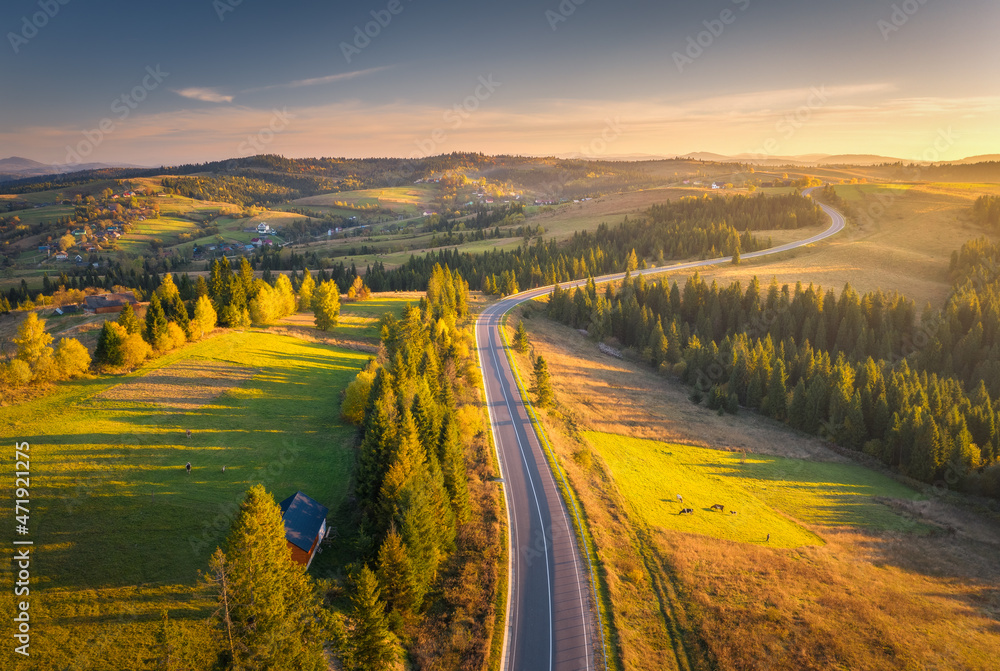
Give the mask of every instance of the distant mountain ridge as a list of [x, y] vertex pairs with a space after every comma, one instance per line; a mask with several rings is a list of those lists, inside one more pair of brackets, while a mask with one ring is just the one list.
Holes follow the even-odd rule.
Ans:
[[70, 165], [64, 164], [47, 164], [19, 156], [13, 156], [6, 158], [0, 159], [0, 180], [7, 179], [17, 179], [49, 175], [58, 175], [76, 172], [114, 168], [138, 168], [145, 167], [131, 164], [87, 163]]
[[813, 154], [786, 156], [744, 153], [732, 155], [725, 155], [712, 152], [692, 152], [682, 155], [650, 154], [625, 154], [596, 156], [579, 153], [559, 154], [557, 158], [583, 160], [624, 161], [670, 160], [675, 159], [723, 163], [740, 163], [767, 166], [791, 165], [813, 167], [838, 165], [865, 166], [900, 163], [906, 164], [917, 163], [927, 165], [962, 165], [1000, 161], [1000, 154], [992, 154], [973, 156], [960, 159], [932, 162], [871, 154]]

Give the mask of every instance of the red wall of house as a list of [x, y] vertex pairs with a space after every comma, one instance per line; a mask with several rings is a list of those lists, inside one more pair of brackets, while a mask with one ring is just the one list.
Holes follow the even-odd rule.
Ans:
[[292, 551], [292, 557], [294, 561], [304, 566], [309, 563], [309, 554], [290, 542], [288, 544]]

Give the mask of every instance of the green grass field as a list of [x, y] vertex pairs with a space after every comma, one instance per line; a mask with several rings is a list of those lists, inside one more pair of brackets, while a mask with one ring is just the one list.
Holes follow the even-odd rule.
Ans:
[[291, 201], [288, 205], [293, 207], [334, 208], [337, 201], [356, 206], [366, 206], [375, 205], [401, 213], [417, 214], [427, 208], [436, 194], [438, 187], [433, 184], [414, 184], [402, 187], [389, 187], [381, 189], [372, 189], [349, 191], [318, 195]]
[[[228, 332], [169, 354], [134, 374], [62, 383], [53, 394], [0, 412], [4, 436], [31, 444], [31, 537], [35, 544], [31, 608], [41, 635], [32, 649], [40, 668], [128, 668], [151, 645], [161, 609], [167, 609], [182, 628], [201, 628], [207, 605], [195, 586], [211, 552], [224, 541], [234, 509], [250, 485], [261, 481], [278, 501], [300, 489], [329, 507], [334, 517], [346, 495], [352, 468], [354, 429], [339, 420], [339, 392], [366, 362], [369, 355], [255, 330]], [[68, 663], [88, 641], [98, 641], [111, 661], [74, 666]], [[7, 478], [2, 488], [4, 515], [12, 516], [13, 482]], [[314, 573], [332, 564], [331, 552], [314, 562]], [[189, 460], [194, 468], [189, 476], [183, 468]], [[223, 393], [202, 395], [205, 388]]]
[[179, 235], [183, 233], [192, 233], [198, 230], [197, 224], [191, 220], [175, 216], [164, 215], [159, 218], [136, 222], [131, 232], [118, 241], [118, 247], [124, 251], [141, 254], [147, 251], [148, 244], [151, 240], [158, 239], [167, 247], [175, 245], [179, 242]]
[[[743, 464], [741, 454], [589, 431], [582, 434], [608, 464], [618, 489], [648, 525], [719, 538], [782, 547], [824, 544], [822, 538], [802, 525], [849, 526], [888, 531], [914, 530], [914, 525], [885, 505], [874, 501], [875, 496], [905, 499], [918, 499], [917, 492], [860, 465], [809, 461], [771, 456], [748, 455]], [[694, 508], [694, 515], [678, 515], [682, 507]], [[713, 504], [725, 505], [725, 513], [711, 510]], [[676, 495], [683, 495], [683, 507], [678, 501]]]
[[25, 224], [35, 225], [41, 222], [54, 223], [60, 218], [74, 215], [75, 208], [71, 206], [59, 205], [46, 205], [46, 206], [7, 213], [3, 216], [10, 217], [16, 216]]
[[402, 316], [404, 308], [409, 304], [416, 306], [424, 294], [417, 292], [402, 292], [398, 294], [388, 293], [375, 294], [367, 301], [344, 301], [341, 305], [341, 312], [338, 324], [331, 332], [335, 335], [351, 339], [368, 339], [378, 342], [380, 338], [380, 331], [378, 323], [383, 314], [391, 312], [398, 318]]

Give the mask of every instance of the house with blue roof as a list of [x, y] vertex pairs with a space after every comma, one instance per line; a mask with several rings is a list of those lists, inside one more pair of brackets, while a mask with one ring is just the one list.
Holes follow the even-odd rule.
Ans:
[[303, 493], [299, 491], [279, 503], [285, 527], [286, 540], [292, 551], [292, 556], [295, 561], [308, 569], [319, 548], [320, 543], [325, 537], [327, 532], [326, 519], [329, 509]]

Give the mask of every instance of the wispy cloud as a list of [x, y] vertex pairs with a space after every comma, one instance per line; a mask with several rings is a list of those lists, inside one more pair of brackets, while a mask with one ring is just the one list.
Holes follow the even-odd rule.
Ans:
[[288, 82], [247, 89], [242, 93], [249, 93], [258, 92], [280, 88], [298, 88], [332, 83], [349, 80], [383, 71], [391, 68], [394, 66], [381, 66], [360, 70], [334, 74], [320, 77], [296, 80]]
[[226, 95], [213, 88], [192, 87], [173, 91], [183, 97], [205, 102], [218, 103], [230, 103], [233, 99], [233, 95]]
[[[615, 101], [554, 99], [534, 100], [531, 106], [483, 106], [455, 127], [443, 107], [408, 101], [376, 104], [347, 100], [290, 109], [296, 120], [267, 149], [286, 156], [417, 156], [419, 142], [433, 136], [441, 128], [448, 138], [437, 146], [437, 151], [481, 151], [487, 153], [559, 154], [578, 153], [600, 134], [609, 119], [620, 118], [625, 131], [615, 143], [615, 153], [683, 154], [689, 151], [711, 151], [724, 154], [759, 153], [760, 142], [779, 133], [776, 124], [806, 102], [810, 88], [667, 101], [651, 98]], [[875, 153], [909, 159], [932, 142], [939, 128], [953, 127], [960, 139], [943, 159], [983, 153], [1000, 146], [1000, 95], [947, 98], [898, 96], [894, 87], [883, 84], [826, 87], [829, 104], [813, 109], [793, 138], [782, 137], [782, 155], [817, 153]], [[240, 144], [266, 126], [273, 112], [236, 105], [215, 105], [133, 116], [106, 138], [93, 160], [151, 164], [227, 158], [238, 155]], [[61, 126], [0, 129], [0, 145], [10, 153], [31, 153], [41, 144], [53, 147], [53, 156], [41, 156], [49, 163], [62, 160], [62, 147], [82, 140], [80, 126]]]

